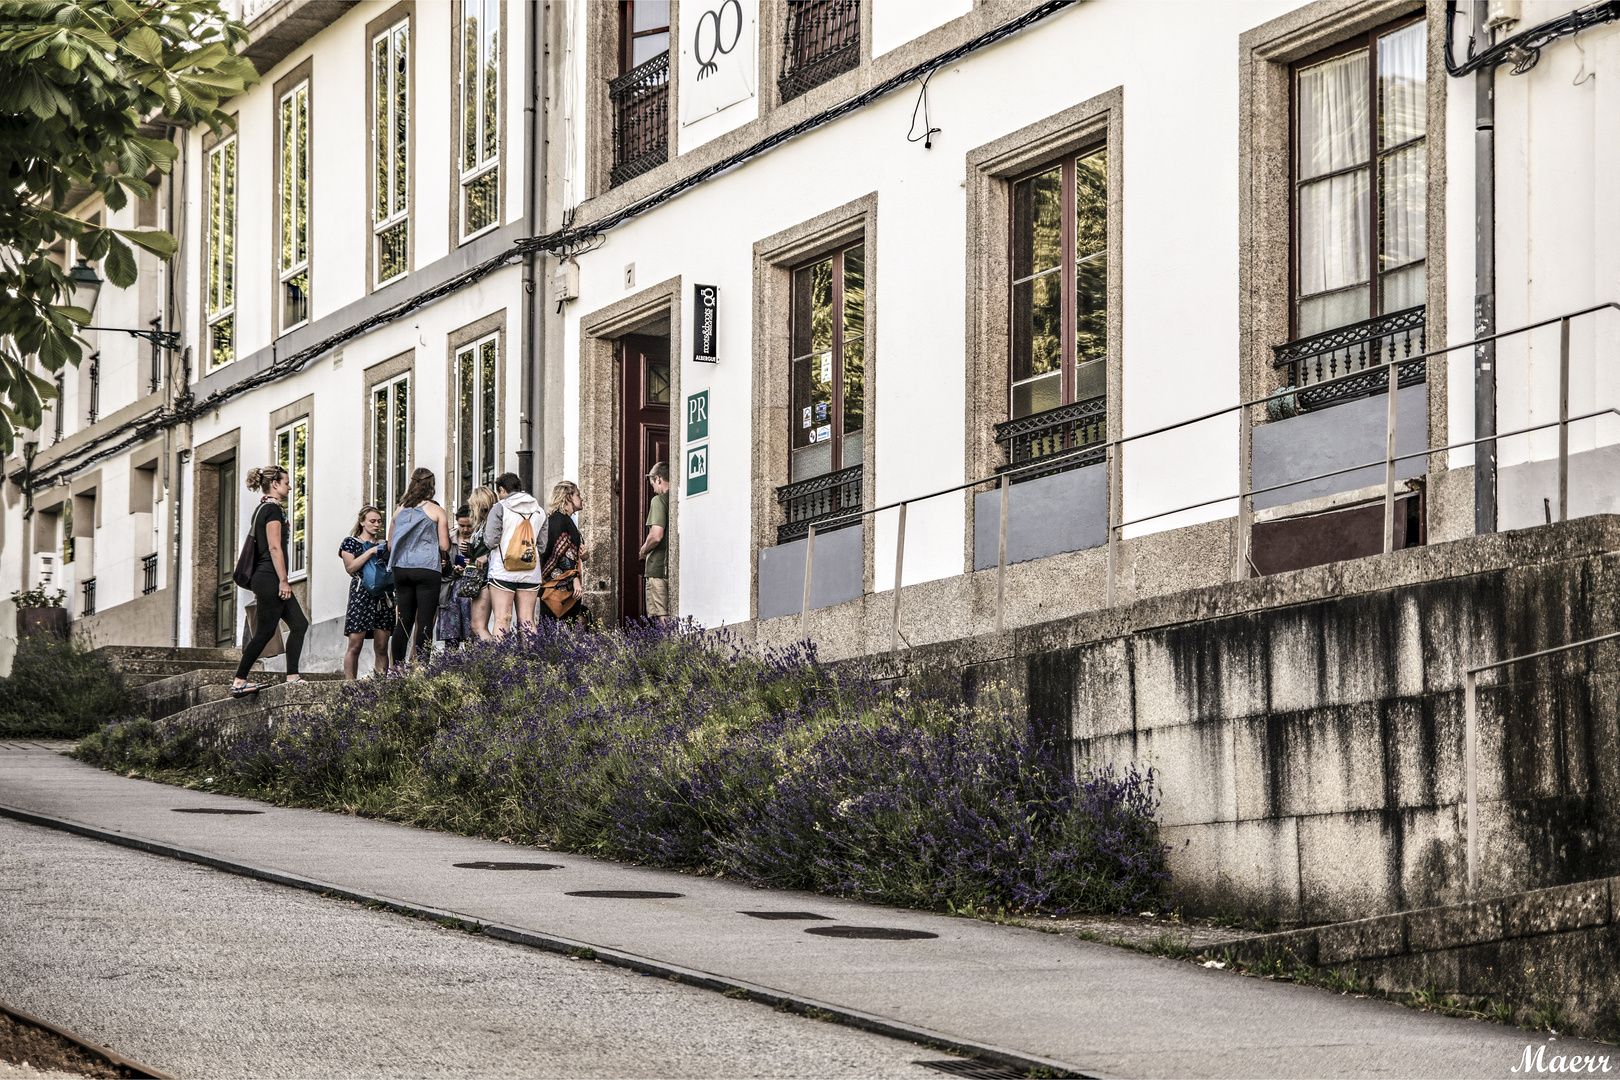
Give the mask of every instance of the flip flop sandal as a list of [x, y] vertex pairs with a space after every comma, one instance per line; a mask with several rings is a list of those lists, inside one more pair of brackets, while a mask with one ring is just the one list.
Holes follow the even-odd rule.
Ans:
[[241, 698], [255, 695], [264, 688], [266, 684], [258, 683], [245, 683], [240, 686], [232, 686], [230, 693], [233, 698]]

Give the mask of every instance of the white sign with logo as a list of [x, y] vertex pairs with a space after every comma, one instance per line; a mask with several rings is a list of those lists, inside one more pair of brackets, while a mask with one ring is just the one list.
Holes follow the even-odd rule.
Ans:
[[753, 99], [757, 80], [757, 28], [758, 0], [688, 0], [679, 7], [680, 60], [679, 67], [679, 90], [682, 126], [694, 124], [736, 104]]

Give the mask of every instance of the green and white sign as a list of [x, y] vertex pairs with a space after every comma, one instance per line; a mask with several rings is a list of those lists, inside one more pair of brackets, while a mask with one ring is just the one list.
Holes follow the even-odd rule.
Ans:
[[706, 492], [708, 488], [707, 445], [693, 447], [689, 447], [686, 453], [687, 466], [686, 495], [691, 496]]
[[708, 422], [709, 390], [704, 390], [688, 395], [686, 406], [686, 442], [691, 443], [708, 438]]

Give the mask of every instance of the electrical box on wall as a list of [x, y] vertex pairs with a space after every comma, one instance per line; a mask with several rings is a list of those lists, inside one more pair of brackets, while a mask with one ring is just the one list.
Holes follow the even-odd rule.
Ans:
[[579, 266], [574, 260], [568, 259], [558, 264], [553, 273], [551, 292], [551, 299], [558, 304], [559, 311], [564, 302], [575, 300], [579, 295]]
[[33, 581], [40, 587], [52, 587], [55, 582], [57, 566], [57, 557], [55, 553], [45, 552], [38, 552], [35, 557]]
[[1487, 25], [1492, 28], [1496, 28], [1513, 24], [1521, 20], [1521, 0], [1489, 0], [1487, 12]]

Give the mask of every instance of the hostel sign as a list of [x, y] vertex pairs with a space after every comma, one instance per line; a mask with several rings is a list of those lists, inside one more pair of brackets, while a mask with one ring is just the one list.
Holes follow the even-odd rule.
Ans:
[[695, 362], [718, 363], [717, 342], [717, 286], [696, 284], [694, 288], [694, 357]]

